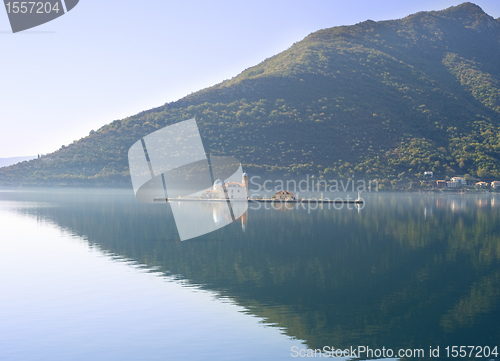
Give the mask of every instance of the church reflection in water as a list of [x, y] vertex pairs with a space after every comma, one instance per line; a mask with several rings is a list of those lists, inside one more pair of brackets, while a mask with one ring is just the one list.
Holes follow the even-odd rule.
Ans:
[[170, 200], [169, 204], [173, 214], [176, 224], [178, 230], [182, 240], [197, 237], [217, 230], [241, 219], [243, 230], [245, 230], [247, 219], [248, 201], [226, 200], [201, 200], [197, 201], [175, 200]]

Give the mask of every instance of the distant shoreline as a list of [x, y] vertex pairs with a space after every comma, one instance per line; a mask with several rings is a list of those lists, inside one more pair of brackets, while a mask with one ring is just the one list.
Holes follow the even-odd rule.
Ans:
[[19, 157], [16, 157], [0, 158], [0, 168], [6, 167], [20, 163], [24, 161], [29, 161], [37, 158], [37, 156], [23, 156]]

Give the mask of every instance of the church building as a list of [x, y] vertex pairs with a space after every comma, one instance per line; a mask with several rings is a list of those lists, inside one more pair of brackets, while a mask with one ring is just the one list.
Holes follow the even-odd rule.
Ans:
[[218, 179], [215, 181], [213, 187], [209, 189], [202, 194], [201, 198], [206, 199], [226, 199], [225, 192], [227, 190], [227, 199], [243, 200], [247, 200], [248, 188], [248, 177], [247, 173], [243, 173], [242, 179], [241, 183], [233, 181], [229, 182], [225, 184], [222, 180]]

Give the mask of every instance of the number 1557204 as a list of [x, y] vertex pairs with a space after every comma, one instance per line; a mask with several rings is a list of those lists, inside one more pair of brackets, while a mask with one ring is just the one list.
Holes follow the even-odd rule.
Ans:
[[493, 348], [487, 346], [481, 347], [483, 346], [449, 346], [445, 348], [447, 355], [447, 357], [457, 358], [458, 357], [462, 358], [469, 357], [467, 358], [476, 357], [484, 357], [486, 358], [494, 356], [495, 358], [498, 357], [498, 353], [497, 346]]
[[6, 2], [5, 5], [8, 13], [13, 13], [15, 14], [20, 13], [24, 14], [29, 13], [33, 13], [42, 14], [54, 12], [58, 13], [60, 11], [59, 7], [59, 3], [57, 2], [53, 4], [49, 2]]

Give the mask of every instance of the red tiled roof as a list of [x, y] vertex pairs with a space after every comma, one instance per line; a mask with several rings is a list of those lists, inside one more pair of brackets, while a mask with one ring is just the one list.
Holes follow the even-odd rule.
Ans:
[[230, 182], [225, 185], [228, 185], [235, 184], [241, 187], [245, 187], [246, 186], [242, 183], [237, 182], [233, 181]]

